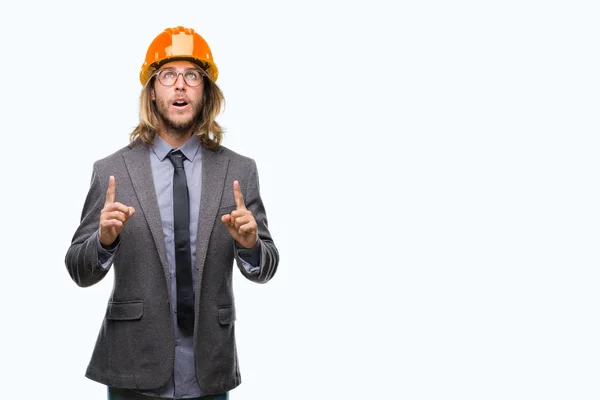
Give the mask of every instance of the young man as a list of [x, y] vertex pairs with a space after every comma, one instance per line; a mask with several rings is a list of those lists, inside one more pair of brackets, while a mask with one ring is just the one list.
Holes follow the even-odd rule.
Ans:
[[108, 399], [194, 398], [227, 400], [229, 391], [241, 383], [234, 336], [235, 307], [232, 289], [232, 276], [234, 260], [242, 274], [251, 281], [263, 283], [269, 281], [276, 271], [280, 256], [268, 230], [266, 213], [260, 196], [257, 169], [254, 161], [221, 146], [222, 128], [215, 120], [221, 109], [224, 96], [216, 84], [218, 71], [208, 44], [192, 28], [177, 27], [167, 29], [156, 37], [149, 47], [141, 72], [140, 123], [131, 134], [129, 145], [94, 163], [90, 188], [84, 204], [81, 220], [66, 255], [67, 270], [74, 281], [83, 288], [99, 282], [113, 267], [114, 286], [86, 376], [108, 386]]

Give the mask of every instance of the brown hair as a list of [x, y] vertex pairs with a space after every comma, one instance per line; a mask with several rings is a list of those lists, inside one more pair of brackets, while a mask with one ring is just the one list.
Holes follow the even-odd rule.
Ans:
[[[219, 147], [223, 137], [224, 130], [215, 119], [219, 115], [224, 104], [224, 97], [222, 92], [218, 86], [208, 77], [204, 77], [204, 84], [202, 105], [200, 114], [197, 121], [198, 125], [195, 134], [200, 137], [201, 141], [206, 148], [213, 150]], [[140, 121], [138, 125], [130, 134], [130, 143], [133, 144], [139, 140], [147, 144], [151, 143], [155, 137], [158, 124], [158, 114], [156, 106], [151, 95], [152, 89], [156, 78], [154, 75], [143, 87], [140, 97], [139, 117]]]

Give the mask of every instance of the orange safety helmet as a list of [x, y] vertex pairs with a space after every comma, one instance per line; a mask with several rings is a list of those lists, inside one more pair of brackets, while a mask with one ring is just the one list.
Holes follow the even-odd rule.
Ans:
[[218, 76], [218, 69], [213, 60], [212, 53], [206, 41], [192, 29], [179, 26], [172, 28], [167, 28], [154, 39], [148, 48], [145, 61], [141, 67], [140, 78], [142, 85], [145, 85], [154, 72], [162, 65], [168, 62], [178, 60], [189, 60], [200, 64], [206, 72], [209, 78], [215, 83]]

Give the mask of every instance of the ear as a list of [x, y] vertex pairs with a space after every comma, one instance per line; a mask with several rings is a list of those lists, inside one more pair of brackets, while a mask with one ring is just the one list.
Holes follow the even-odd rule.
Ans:
[[151, 97], [154, 102], [156, 100], [155, 91], [153, 90], [151, 90]]

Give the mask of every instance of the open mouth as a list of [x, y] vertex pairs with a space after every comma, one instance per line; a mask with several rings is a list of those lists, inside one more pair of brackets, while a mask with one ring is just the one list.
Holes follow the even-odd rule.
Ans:
[[173, 107], [178, 108], [185, 108], [187, 105], [188, 107], [188, 102], [186, 100], [182, 99], [177, 99], [179, 100], [175, 100], [172, 104]]

